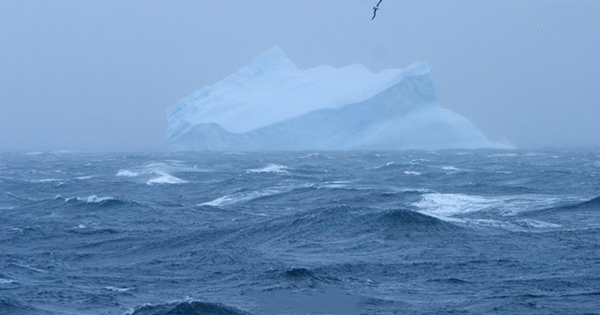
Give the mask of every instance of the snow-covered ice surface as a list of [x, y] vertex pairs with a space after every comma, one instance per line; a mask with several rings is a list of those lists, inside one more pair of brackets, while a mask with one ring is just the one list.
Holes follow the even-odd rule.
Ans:
[[361, 65], [353, 65], [337, 69], [327, 65], [300, 71], [283, 53], [279, 48], [273, 47], [242, 68], [218, 83], [203, 88], [168, 109], [168, 139], [172, 150], [310, 150], [327, 149], [340, 150], [363, 149], [436, 149], [459, 148], [499, 148], [503, 146], [491, 142], [467, 119], [449, 110], [438, 106], [435, 87], [430, 67], [423, 63], [416, 63], [405, 69], [390, 69], [374, 74]]

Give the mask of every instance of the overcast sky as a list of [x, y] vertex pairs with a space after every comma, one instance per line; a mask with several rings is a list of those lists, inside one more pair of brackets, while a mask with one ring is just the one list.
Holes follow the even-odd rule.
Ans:
[[600, 146], [600, 0], [383, 0], [377, 19], [370, 21], [375, 0], [159, 0], [0, 0], [0, 151], [77, 150], [167, 150], [165, 109], [203, 86], [217, 82], [276, 44], [302, 69], [328, 64], [338, 67], [360, 63], [375, 72], [388, 68], [403, 68], [417, 61], [429, 62], [436, 80], [440, 105], [467, 117], [492, 140], [505, 139], [520, 147], [547, 147]]

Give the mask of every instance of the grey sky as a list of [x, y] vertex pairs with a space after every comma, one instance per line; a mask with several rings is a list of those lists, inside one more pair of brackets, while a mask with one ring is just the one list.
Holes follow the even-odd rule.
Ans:
[[0, 5], [0, 150], [166, 150], [165, 109], [203, 86], [217, 82], [272, 46], [277, 45], [302, 69], [327, 64], [338, 67], [360, 62], [373, 71], [405, 67], [416, 61], [424, 61], [432, 66], [438, 87], [440, 104], [467, 117], [493, 141], [504, 137], [517, 146], [600, 146], [600, 0], [384, 0], [376, 20], [370, 20], [375, 1], [365, 0], [193, 0], [55, 0], [51, 1], [1, 0]]

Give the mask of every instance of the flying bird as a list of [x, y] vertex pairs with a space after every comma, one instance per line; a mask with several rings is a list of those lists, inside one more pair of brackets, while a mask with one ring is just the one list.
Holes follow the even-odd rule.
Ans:
[[373, 7], [373, 15], [372, 20], [374, 20], [376, 16], [377, 13], [376, 13], [379, 8], [377, 7]]
[[536, 24], [537, 27], [542, 27], [545, 25], [541, 24]]
[[373, 15], [372, 20], [374, 20], [376, 16], [377, 12], [378, 9], [379, 11], [379, 7], [383, 0], [379, 0], [376, 6], [374, 7], [373, 8]]

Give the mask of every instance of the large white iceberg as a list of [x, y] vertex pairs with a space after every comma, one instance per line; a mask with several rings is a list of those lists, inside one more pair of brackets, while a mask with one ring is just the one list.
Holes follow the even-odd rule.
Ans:
[[361, 65], [353, 65], [338, 69], [328, 66], [322, 66], [306, 70], [299, 70], [283, 53], [279, 48], [273, 47], [242, 68], [215, 85], [204, 87], [167, 110], [169, 146], [173, 150], [225, 150], [244, 151], [267, 150], [342, 150], [363, 149], [372, 150], [407, 149], [496, 148], [500, 146], [491, 142], [467, 119], [436, 104], [436, 94], [434, 82], [428, 64], [416, 63], [405, 69], [391, 69], [376, 73], [371, 72]]

